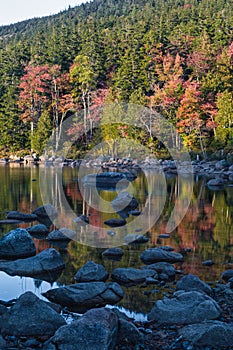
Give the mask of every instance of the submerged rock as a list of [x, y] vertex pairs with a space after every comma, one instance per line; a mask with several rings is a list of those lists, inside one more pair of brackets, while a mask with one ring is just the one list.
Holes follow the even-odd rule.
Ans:
[[0, 259], [15, 259], [28, 257], [32, 256], [36, 254], [36, 250], [34, 242], [32, 239], [30, 235], [25, 229], [18, 228], [14, 230], [12, 230], [0, 239]]
[[180, 335], [188, 340], [193, 344], [199, 347], [203, 348], [210, 347], [215, 349], [223, 347], [225, 348], [232, 347], [233, 331], [232, 323], [230, 324], [218, 321], [207, 321], [200, 323], [186, 326], [179, 330]]
[[37, 296], [30, 292], [27, 292], [22, 295], [19, 298], [16, 302], [4, 315], [0, 317], [0, 330], [2, 335], [27, 336], [38, 336], [53, 335], [57, 329], [66, 324], [65, 319], [61, 316], [43, 301], [38, 298]]
[[140, 259], [146, 264], [152, 264], [158, 262], [168, 262], [170, 263], [183, 262], [184, 259], [182, 254], [168, 251], [165, 250], [160, 248], [149, 248], [141, 254]]
[[55, 349], [66, 349], [73, 350], [77, 349], [100, 350], [111, 350], [115, 349], [116, 342], [117, 338], [118, 326], [118, 318], [112, 310], [104, 308], [99, 308], [88, 311], [78, 320], [68, 325], [61, 327], [49, 341], [49, 344], [55, 345]]
[[47, 299], [68, 308], [71, 311], [83, 313], [92, 308], [101, 307], [109, 304], [113, 305], [120, 301], [123, 297], [124, 293], [120, 286], [116, 283], [92, 282], [85, 283], [80, 283], [63, 287], [52, 289], [42, 294], [47, 298]]
[[0, 270], [6, 272], [8, 275], [13, 276], [17, 275], [22, 276], [35, 277], [50, 281], [50, 282], [54, 281], [53, 276], [54, 272], [62, 271], [65, 266], [63, 261], [59, 252], [52, 248], [45, 250], [40, 253], [36, 256], [31, 257], [23, 259], [20, 259], [12, 261], [0, 261]]
[[37, 220], [37, 215], [35, 214], [27, 213], [23, 213], [16, 211], [11, 211], [7, 213], [7, 219], [13, 219], [23, 221], [33, 221]]
[[179, 292], [174, 293], [174, 297], [170, 299], [166, 298], [157, 301], [151, 311], [148, 315], [148, 319], [159, 322], [161, 324], [189, 324], [198, 323], [206, 320], [217, 319], [221, 313], [221, 309], [219, 305], [211, 298], [205, 294], [196, 291], [192, 291], [188, 292], [179, 291]]
[[123, 285], [130, 286], [131, 286], [146, 282], [146, 279], [150, 277], [154, 278], [158, 278], [157, 272], [152, 270], [145, 270], [147, 269], [142, 270], [134, 268], [115, 268], [117, 269], [113, 270], [112, 275], [111, 274], [112, 279], [119, 283]]
[[81, 267], [74, 277], [74, 279], [78, 282], [85, 282], [102, 281], [106, 281], [108, 277], [109, 274], [108, 273], [103, 266], [92, 261], [88, 261], [83, 267]]

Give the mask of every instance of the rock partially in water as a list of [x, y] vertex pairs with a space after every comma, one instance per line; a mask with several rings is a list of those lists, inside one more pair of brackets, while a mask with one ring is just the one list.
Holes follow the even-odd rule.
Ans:
[[144, 263], [148, 265], [151, 264], [158, 262], [168, 262], [170, 263], [183, 262], [184, 259], [182, 254], [168, 251], [165, 250], [160, 248], [149, 248], [141, 254], [140, 258], [143, 262]]
[[120, 227], [125, 225], [126, 224], [126, 220], [125, 219], [111, 218], [113, 219], [109, 219], [105, 221], [104, 220], [104, 224], [105, 224], [111, 227]]
[[177, 282], [176, 286], [176, 290], [193, 291], [193, 290], [200, 291], [201, 291], [209, 295], [213, 294], [212, 293], [212, 290], [210, 286], [208, 284], [201, 280], [196, 276], [191, 274], [187, 274], [189, 275], [184, 276]]
[[[104, 308], [100, 308], [87, 311], [79, 320], [75, 321], [68, 325], [61, 327], [49, 341], [49, 344], [55, 345], [55, 349], [64, 349], [75, 350], [79, 349], [98, 350], [114, 350], [116, 345], [117, 336], [118, 328], [118, 318], [112, 310]], [[50, 349], [48, 346], [46, 349]]]
[[0, 317], [0, 329], [2, 335], [25, 336], [43, 336], [47, 335], [50, 336], [54, 334], [57, 329], [66, 324], [65, 319], [61, 316], [43, 301], [38, 298], [37, 296], [30, 292], [27, 292], [22, 295], [19, 298], [16, 302], [4, 315]]
[[70, 241], [71, 239], [71, 238], [67, 236], [67, 235], [63, 233], [61, 229], [59, 230], [55, 230], [49, 233], [46, 239], [49, 241]]
[[138, 203], [134, 196], [132, 195], [128, 192], [120, 192], [118, 195], [111, 203], [112, 206], [116, 212], [124, 211], [128, 212], [137, 208], [138, 207]]
[[16, 275], [21, 276], [35, 277], [52, 282], [53, 282], [55, 277], [57, 280], [57, 274], [53, 275], [53, 273], [57, 272], [61, 272], [65, 266], [63, 261], [59, 252], [52, 248], [45, 250], [35, 256], [23, 259], [20, 259], [12, 261], [0, 261], [0, 270], [5, 272], [12, 277]]
[[39, 207], [35, 210], [34, 209], [33, 214], [34, 214], [38, 215], [36, 216], [43, 219], [44, 218], [49, 218], [53, 219], [57, 217], [58, 216], [58, 212], [56, 208], [52, 205], [48, 203], [44, 205]]
[[36, 254], [36, 250], [34, 242], [31, 237], [30, 234], [24, 229], [18, 228], [14, 230], [12, 230], [0, 239], [0, 259], [13, 259], [24, 258], [32, 256]]
[[207, 185], [210, 187], [220, 187], [224, 186], [225, 182], [222, 178], [214, 178], [216, 179], [212, 179], [207, 182]]
[[81, 215], [79, 216], [74, 219], [73, 218], [73, 222], [79, 225], [84, 225], [89, 224], [89, 218], [85, 215]]
[[39, 224], [32, 226], [28, 228], [27, 229], [28, 232], [33, 235], [45, 235], [49, 233], [49, 228], [43, 224]]
[[37, 220], [37, 215], [35, 214], [28, 213], [24, 213], [16, 211], [11, 211], [7, 213], [7, 219], [11, 219], [23, 221], [33, 221]]
[[222, 279], [227, 282], [229, 282], [227, 281], [231, 278], [233, 278], [233, 269], [229, 269], [225, 271], [222, 273]]
[[92, 261], [88, 261], [84, 266], [79, 269], [79, 271], [75, 274], [74, 279], [78, 282], [90, 282], [97, 281], [95, 282], [101, 281], [105, 282], [107, 279], [109, 274], [108, 273], [103, 266]]
[[216, 349], [223, 348], [232, 348], [233, 330], [232, 324], [227, 323], [218, 321], [208, 321], [200, 323], [186, 326], [179, 330], [179, 334], [188, 340], [194, 345], [200, 348], [212, 348]]
[[179, 292], [174, 293], [174, 297], [170, 299], [166, 298], [157, 301], [151, 311], [148, 315], [148, 319], [152, 321], [156, 321], [161, 324], [189, 324], [198, 323], [206, 320], [217, 319], [221, 313], [221, 309], [219, 305], [211, 298], [207, 295], [196, 291], [192, 291], [188, 292], [179, 291]]
[[98, 188], [115, 188], [118, 183], [122, 183], [124, 181], [130, 181], [130, 182], [136, 179], [136, 175], [133, 174], [129, 172], [120, 173], [118, 172], [103, 172], [105, 173], [93, 174], [89, 174], [85, 176], [82, 180], [83, 184], [86, 186], [95, 186]]
[[156, 263], [148, 265], [141, 267], [144, 269], [151, 269], [157, 272], [158, 273], [158, 277], [160, 280], [169, 281], [174, 281], [176, 275], [176, 271], [173, 265], [169, 263], [165, 262], [159, 262], [157, 263]]
[[117, 268], [113, 270], [112, 275], [111, 274], [112, 279], [121, 284], [127, 286], [133, 286], [142, 283], [144, 283], [148, 277], [151, 277], [156, 279], [158, 276], [156, 271], [146, 269], [142, 270], [134, 268]]
[[92, 308], [100, 307], [104, 306], [108, 304], [113, 305], [120, 301], [123, 297], [124, 293], [120, 286], [116, 283], [92, 282], [85, 283], [80, 283], [63, 287], [52, 289], [42, 294], [47, 298], [47, 299], [68, 308], [70, 310], [76, 312], [82, 313]]
[[122, 257], [124, 253], [122, 249], [117, 247], [115, 248], [109, 248], [105, 250], [102, 254], [104, 257], [110, 258], [108, 259], [120, 260]]
[[147, 243], [149, 239], [145, 236], [141, 234], [129, 234], [124, 237], [124, 240], [127, 245], [128, 244], [140, 244]]
[[215, 264], [213, 260], [206, 260], [202, 262], [203, 267], [204, 266], [208, 266], [209, 267], [214, 265]]

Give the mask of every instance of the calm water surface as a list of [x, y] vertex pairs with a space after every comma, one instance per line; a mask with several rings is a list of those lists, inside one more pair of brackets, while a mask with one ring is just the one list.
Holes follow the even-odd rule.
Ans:
[[[177, 177], [166, 178], [160, 174], [150, 171], [145, 174], [140, 173], [129, 189], [138, 200], [140, 209], [143, 210], [145, 204], [148, 199], [148, 193], [152, 193], [149, 199], [149, 203], [152, 209], [161, 211], [160, 218], [156, 223], [147, 233], [149, 240], [148, 244], [123, 246], [124, 255], [121, 261], [112, 261], [102, 257], [103, 248], [96, 248], [86, 245], [87, 237], [81, 235], [79, 242], [71, 241], [66, 247], [53, 246], [60, 251], [66, 267], [56, 282], [52, 284], [44, 281], [21, 277], [11, 277], [0, 271], [0, 299], [7, 300], [15, 298], [24, 292], [30, 290], [39, 296], [43, 292], [53, 287], [74, 283], [73, 277], [79, 268], [89, 260], [93, 260], [104, 265], [110, 273], [115, 267], [139, 267], [143, 265], [139, 258], [142, 251], [147, 248], [163, 245], [170, 245], [177, 251], [183, 252], [187, 248], [191, 248], [191, 252], [185, 255], [185, 263], [175, 266], [187, 273], [193, 273], [208, 282], [219, 280], [222, 272], [227, 268], [232, 268], [233, 236], [232, 228], [233, 216], [233, 188], [229, 187], [216, 191], [211, 190], [207, 187], [205, 178], [196, 178], [190, 205], [184, 218], [168, 239], [158, 239], [159, 234], [164, 233], [178, 193], [185, 197], [189, 185], [189, 181], [179, 182]], [[95, 245], [95, 240], [111, 245], [111, 240], [117, 240], [117, 229], [115, 236], [101, 237], [101, 231], [104, 220], [118, 216], [111, 213], [105, 213], [103, 207], [98, 208], [98, 201], [89, 188], [84, 194], [86, 199], [91, 198], [94, 208], [84, 202], [77, 180], [79, 170], [65, 167], [62, 171], [62, 186], [56, 185], [59, 179], [57, 172], [61, 173], [61, 169], [19, 165], [13, 164], [8, 166], [0, 166], [0, 219], [4, 219], [8, 210], [15, 210], [26, 212], [30, 212], [42, 204], [45, 198], [41, 198], [40, 181], [44, 181], [45, 190], [49, 196], [52, 192], [53, 203], [59, 208], [60, 216], [59, 227], [69, 226], [68, 218], [63, 212], [63, 206], [64, 198], [76, 216], [84, 213], [89, 215], [91, 224], [96, 227], [96, 237], [91, 238], [91, 244]], [[147, 313], [151, 309], [154, 299], [166, 292], [157, 286], [149, 286], [144, 288], [140, 287], [124, 288], [126, 293], [124, 298], [119, 305], [131, 311]], [[0, 226], [1, 236], [17, 227], [27, 227], [36, 223], [32, 223], [10, 226]], [[110, 201], [118, 194], [114, 191], [101, 190], [99, 195], [106, 201]], [[46, 240], [34, 239], [37, 250], [37, 253], [51, 246]], [[131, 231], [126, 233], [133, 233], [140, 228], [140, 223], [131, 217], [126, 220], [132, 222]], [[210, 258], [216, 263], [211, 267], [204, 267], [201, 262]], [[149, 298], [144, 292], [147, 291], [153, 291]], [[52, 185], [46, 180], [54, 178]], [[162, 191], [166, 183], [166, 194]], [[149, 191], [148, 186], [152, 186], [153, 192]], [[51, 230], [55, 228], [51, 225]]]

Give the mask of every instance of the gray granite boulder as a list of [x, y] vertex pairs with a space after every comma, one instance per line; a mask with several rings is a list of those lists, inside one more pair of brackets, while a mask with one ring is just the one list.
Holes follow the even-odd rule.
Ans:
[[118, 327], [117, 342], [120, 346], [121, 347], [130, 348], [128, 349], [137, 348], [141, 348], [138, 346], [142, 343], [143, 337], [143, 336], [138, 329], [134, 324], [120, 317]]
[[0, 330], [2, 335], [27, 336], [43, 336], [47, 335], [50, 336], [54, 334], [57, 329], [66, 324], [65, 319], [61, 316], [43, 301], [38, 298], [37, 296], [30, 292], [27, 292], [22, 295], [19, 298], [13, 306], [5, 313], [0, 317]]
[[100, 281], [104, 281], [104, 283], [107, 279], [109, 274], [108, 273], [103, 266], [92, 261], [88, 261], [85, 265], [81, 267], [77, 273], [75, 274], [74, 279], [78, 282], [87, 282]]
[[200, 323], [186, 326], [179, 330], [179, 334], [184, 338], [190, 341], [193, 345], [197, 346], [202, 349], [207, 347], [216, 349], [225, 348], [232, 348], [233, 330], [232, 324], [230, 324], [218, 321], [208, 321]]
[[198, 323], [206, 320], [217, 319], [221, 313], [221, 309], [219, 305], [211, 298], [205, 294], [195, 291], [186, 292], [180, 291], [175, 293], [174, 292], [174, 297], [170, 299], [166, 298], [157, 301], [151, 311], [148, 315], [148, 319], [151, 320], [156, 321], [161, 324], [189, 324]]
[[24, 213], [16, 211], [11, 211], [7, 213], [7, 219], [11, 219], [23, 221], [33, 221], [37, 220], [37, 215], [35, 214], [28, 213]]
[[[116, 342], [117, 338], [118, 326], [118, 318], [112, 310], [104, 308], [100, 308], [98, 309], [93, 309], [86, 312], [79, 320], [75, 321], [68, 325], [64, 326], [57, 330], [54, 336], [49, 340], [49, 344], [55, 346], [55, 349], [62, 350], [75, 350], [79, 349], [82, 350], [86, 349], [91, 350], [111, 350], [115, 349]], [[54, 348], [46, 346], [46, 349], [52, 349]]]
[[118, 195], [111, 203], [112, 206], [116, 212], [125, 211], [130, 211], [135, 209], [138, 207], [138, 203], [134, 196], [132, 195], [128, 192], [120, 192]]
[[131, 286], [139, 284], [145, 282], [147, 278], [151, 277], [156, 279], [158, 276], [157, 272], [153, 270], [145, 270], [147, 269], [142, 270], [134, 268], [118, 268], [114, 269], [111, 276], [113, 280], [119, 283], [120, 284], [127, 286]]
[[24, 229], [18, 228], [16, 229], [11, 231], [5, 235], [0, 239], [0, 259], [15, 259], [28, 257], [32, 256], [36, 254], [36, 250], [34, 242], [31, 237], [30, 234]]
[[63, 233], [61, 229], [59, 230], [54, 230], [48, 234], [48, 235], [46, 239], [49, 241], [70, 241], [71, 239], [71, 238], [67, 236], [67, 235]]
[[160, 248], [150, 248], [146, 250], [141, 254], [140, 259], [147, 265], [152, 264], [158, 262], [168, 262], [170, 263], [183, 262], [184, 259], [182, 254], [168, 251], [165, 250]]
[[12, 261], [6, 261], [0, 260], [0, 271], [5, 271], [8, 275], [12, 276], [19, 275], [17, 276], [42, 277], [44, 274], [44, 277], [51, 277], [53, 272], [62, 271], [65, 266], [63, 261], [59, 252], [52, 248], [45, 250], [35, 256], [23, 259], [19, 259]]
[[113, 305], [120, 301], [123, 297], [124, 293], [120, 286], [116, 283], [92, 282], [85, 283], [80, 283], [63, 287], [53, 289], [49, 290], [43, 294], [46, 298], [52, 302], [54, 302], [68, 308], [71, 311], [83, 313], [92, 308], [101, 307], [109, 304]]
[[210, 286], [201, 280], [196, 276], [191, 274], [187, 274], [189, 275], [184, 276], [177, 282], [176, 286], [176, 290], [193, 291], [193, 290], [200, 291], [201, 291], [209, 295], [212, 293], [212, 290]]
[[58, 216], [58, 212], [56, 208], [52, 205], [48, 203], [44, 205], [39, 207], [35, 210], [34, 209], [33, 214], [35, 214], [40, 218], [54, 218]]
[[42, 224], [38, 224], [27, 228], [27, 230], [30, 234], [34, 235], [35, 234], [41, 235], [45, 235], [49, 233], [49, 229], [46, 225]]

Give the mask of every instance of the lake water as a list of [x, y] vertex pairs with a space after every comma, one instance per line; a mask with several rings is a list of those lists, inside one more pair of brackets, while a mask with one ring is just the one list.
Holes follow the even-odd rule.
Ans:
[[[184, 263], [176, 265], [177, 269], [197, 275], [207, 282], [215, 282], [221, 278], [221, 273], [227, 268], [232, 268], [233, 236], [232, 228], [233, 218], [233, 187], [228, 187], [214, 191], [207, 188], [205, 178], [195, 178], [192, 196], [188, 211], [176, 229], [170, 234], [170, 238], [158, 239], [159, 234], [166, 232], [166, 226], [178, 195], [182, 200], [190, 189], [188, 179], [181, 181], [176, 177], [166, 177], [159, 173], [151, 171], [137, 174], [137, 179], [129, 185], [129, 191], [134, 194], [139, 203], [139, 209], [143, 210], [146, 204], [159, 220], [147, 231], [148, 243], [139, 245], [122, 245], [124, 241], [122, 234], [118, 229], [113, 229], [116, 234], [112, 236], [103, 231], [103, 227], [108, 228], [103, 223], [107, 218], [117, 217], [117, 214], [105, 212], [105, 206], [118, 194], [114, 190], [102, 190], [93, 194], [93, 190], [78, 185], [78, 169], [66, 168], [46, 168], [35, 166], [25, 166], [17, 164], [4, 166], [0, 166], [0, 219], [5, 219], [7, 211], [14, 210], [25, 212], [31, 212], [50, 198], [59, 210], [59, 219], [58, 226], [72, 228], [72, 221], [73, 215], [80, 215], [84, 213], [89, 216], [91, 224], [95, 229], [95, 235], [90, 237], [80, 233], [79, 242], [72, 241], [65, 247], [53, 246], [60, 251], [66, 267], [56, 282], [52, 284], [42, 281], [21, 277], [11, 277], [0, 271], [0, 299], [9, 300], [17, 297], [24, 292], [30, 290], [39, 296], [44, 292], [52, 287], [74, 283], [73, 277], [79, 268], [89, 260], [93, 260], [104, 265], [107, 271], [111, 272], [115, 267], [139, 267], [143, 265], [139, 257], [146, 248], [167, 245], [173, 247], [175, 251], [184, 252], [188, 247], [192, 251], [186, 254]], [[149, 286], [145, 288], [138, 286], [125, 288], [125, 298], [118, 304], [130, 311], [146, 313], [152, 308], [153, 301], [168, 291], [158, 286]], [[105, 246], [116, 246], [119, 242], [125, 253], [120, 261], [114, 261], [101, 257]], [[138, 232], [146, 224], [132, 216], [127, 219], [128, 227], [125, 234]], [[27, 223], [19, 225], [0, 225], [1, 236], [17, 227], [27, 227], [36, 223]], [[52, 246], [45, 240], [34, 239], [37, 253]], [[216, 263], [210, 267], [203, 266], [202, 261], [211, 259]], [[184, 210], [183, 205], [177, 206], [180, 211]], [[145, 291], [153, 291], [149, 297]], [[148, 218], [153, 221], [153, 215]], [[85, 195], [86, 202], [82, 201]], [[100, 199], [107, 201], [102, 203]], [[176, 214], [182, 216], [182, 212]]]

